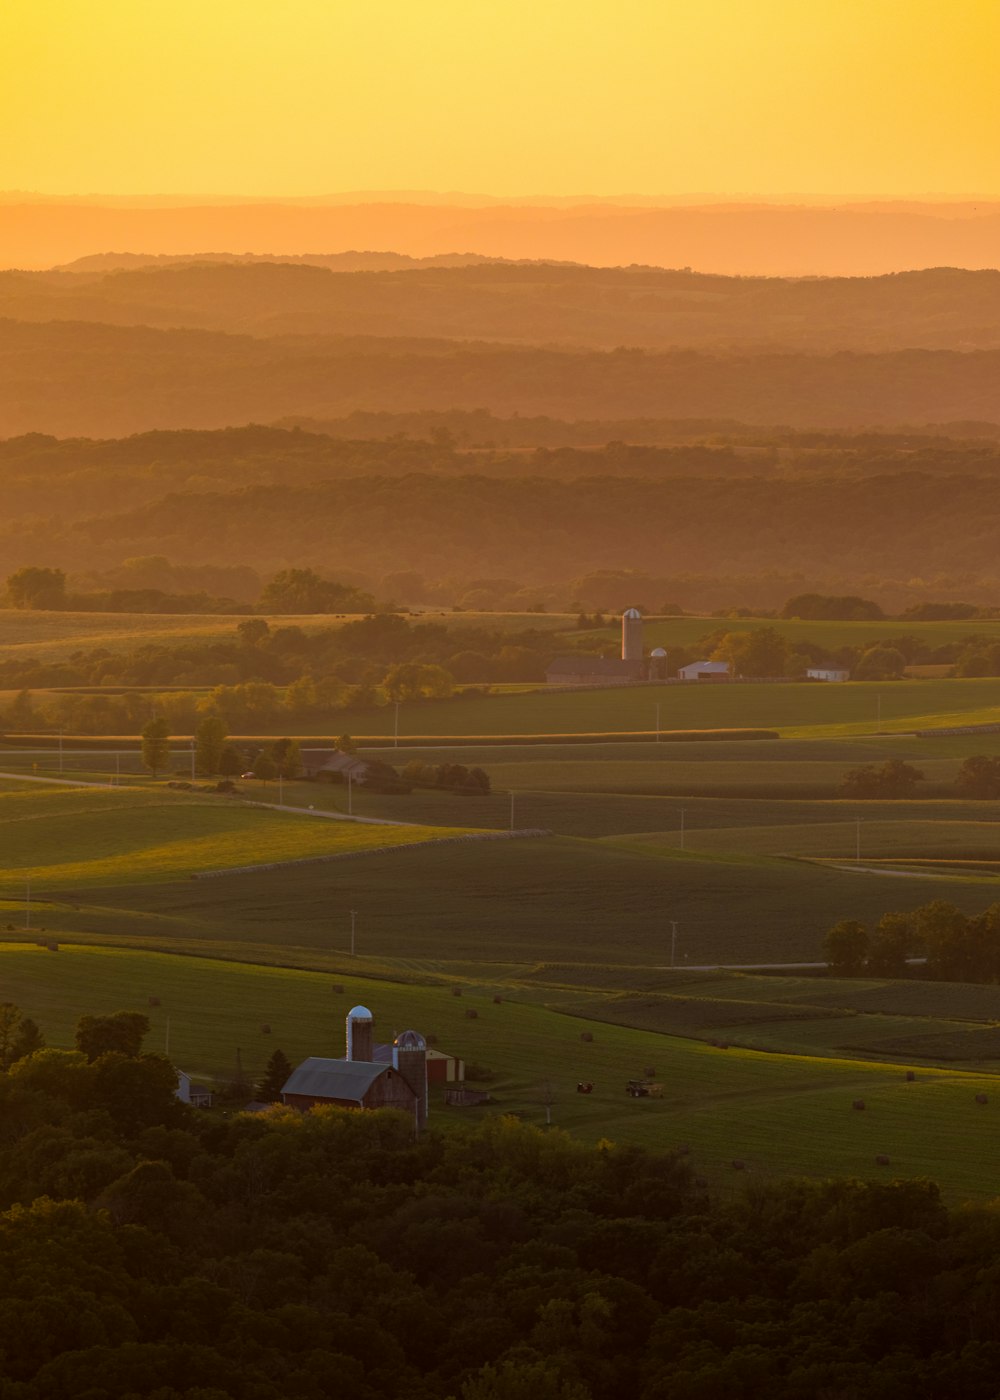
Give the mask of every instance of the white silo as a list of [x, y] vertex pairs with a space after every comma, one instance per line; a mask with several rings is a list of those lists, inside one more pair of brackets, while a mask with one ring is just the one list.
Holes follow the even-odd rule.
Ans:
[[408, 1029], [396, 1037], [393, 1046], [393, 1066], [416, 1095], [416, 1121], [418, 1133], [425, 1126], [428, 1112], [427, 1045], [423, 1035]]
[[366, 1008], [359, 1005], [350, 1010], [346, 1019], [346, 1060], [372, 1062], [374, 1050], [373, 1027], [373, 1014]]
[[629, 608], [622, 614], [622, 660], [629, 661], [639, 661], [643, 658], [642, 618], [640, 612], [634, 608]]
[[650, 654], [649, 678], [659, 680], [666, 679], [667, 671], [667, 654], [664, 648], [659, 647], [653, 649]]

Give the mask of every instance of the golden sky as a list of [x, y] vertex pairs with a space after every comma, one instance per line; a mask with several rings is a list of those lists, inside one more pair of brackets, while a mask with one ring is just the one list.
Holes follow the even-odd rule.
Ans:
[[515, 194], [679, 194], [692, 192], [857, 194], [1000, 193], [1000, 0], [0, 0], [0, 188], [57, 193], [144, 193], [315, 194], [349, 190], [430, 189]]

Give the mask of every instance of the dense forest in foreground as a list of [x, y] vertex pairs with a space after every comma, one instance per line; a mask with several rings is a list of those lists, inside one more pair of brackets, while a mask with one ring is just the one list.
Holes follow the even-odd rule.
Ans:
[[879, 1400], [992, 1400], [1000, 1357], [996, 1337], [998, 1222], [995, 1209], [946, 1210], [933, 1183], [900, 1181], [759, 1183], [725, 1203], [708, 1197], [684, 1151], [663, 1155], [604, 1142], [594, 1149], [504, 1118], [414, 1141], [410, 1120], [391, 1111], [361, 1113], [332, 1108], [227, 1117], [193, 1111], [176, 1100], [174, 1067], [115, 1036], [116, 1017], [86, 1017], [78, 1035], [79, 1051], [26, 1049], [8, 1036], [0, 1082], [0, 1391], [7, 1400], [318, 1400], [347, 1391], [357, 1400], [404, 1394], [418, 1400], [712, 1400], [716, 1397]]

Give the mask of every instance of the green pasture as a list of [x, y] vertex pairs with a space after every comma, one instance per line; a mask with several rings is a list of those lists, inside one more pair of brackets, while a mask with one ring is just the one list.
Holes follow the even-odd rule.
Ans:
[[[243, 617], [239, 615], [120, 613], [0, 609], [0, 660], [32, 655], [47, 661], [65, 660], [75, 651], [105, 648], [111, 651], [129, 650], [148, 643], [174, 646], [231, 639]], [[574, 614], [479, 613], [429, 609], [413, 618], [413, 622], [434, 621], [459, 629], [482, 626], [508, 631], [565, 629], [573, 624]], [[295, 626], [310, 632], [336, 627], [355, 620], [361, 615], [310, 614], [266, 616], [271, 626]]]
[[180, 879], [201, 871], [364, 851], [459, 833], [450, 829], [353, 823], [272, 811], [220, 796], [208, 797], [176, 793], [162, 787], [124, 789], [8, 783], [0, 793], [0, 826], [5, 884], [19, 887], [30, 879], [40, 899], [48, 891], [73, 890], [94, 886]]
[[[882, 876], [795, 859], [631, 847], [626, 837], [613, 843], [553, 836], [504, 842], [406, 845], [359, 859], [226, 875], [200, 881], [172, 878], [101, 884], [93, 877], [72, 887], [74, 900], [40, 886], [35, 917], [59, 938], [102, 939], [163, 948], [228, 949], [236, 957], [256, 957], [255, 948], [281, 948], [300, 961], [346, 949], [351, 909], [356, 911], [358, 953], [378, 959], [441, 959], [460, 962], [571, 961], [667, 966], [670, 954], [670, 920], [678, 921], [678, 966], [819, 961], [826, 929], [843, 917], [875, 922], [887, 911], [913, 908], [941, 897], [973, 913], [1000, 896], [998, 881], [988, 877]], [[16, 884], [0, 916], [20, 926], [20, 889]]]
[[[400, 736], [454, 737], [542, 735], [642, 732], [655, 737], [658, 707], [661, 730], [773, 729], [789, 737], [842, 737], [895, 732], [952, 724], [993, 723], [1000, 719], [1000, 678], [915, 680], [836, 684], [809, 682], [655, 685], [569, 691], [540, 689], [530, 692], [403, 704], [398, 711]], [[391, 715], [385, 709], [360, 713], [354, 721], [354, 732], [372, 742], [391, 731]]]
[[[644, 623], [643, 640], [646, 647], [663, 646], [669, 653], [671, 648], [693, 650], [705, 638], [719, 631], [743, 632], [763, 627], [774, 628], [791, 643], [807, 642], [834, 651], [842, 647], [881, 643], [903, 635], [918, 637], [929, 646], [936, 648], [975, 635], [1000, 639], [1000, 619], [929, 622], [912, 622], [889, 619], [870, 622], [815, 621], [795, 619], [694, 616], [648, 620]], [[597, 629], [578, 633], [584, 638], [606, 641], [610, 645], [620, 634], [620, 622], [605, 629]]]
[[[764, 1054], [735, 1048], [719, 1050], [698, 1041], [565, 1015], [517, 1000], [513, 991], [496, 1005], [491, 988], [467, 984], [458, 998], [447, 985], [421, 986], [340, 977], [341, 992], [322, 974], [108, 949], [63, 948], [58, 954], [8, 943], [0, 946], [0, 975], [5, 995], [41, 1023], [51, 1044], [68, 1045], [79, 1014], [125, 1009], [143, 1010], [151, 1020], [150, 1049], [169, 1049], [174, 1061], [193, 1074], [228, 1079], [235, 1071], [237, 1049], [247, 1074], [258, 1075], [272, 1050], [280, 1046], [293, 1062], [308, 1054], [342, 1054], [344, 1014], [358, 1000], [374, 1009], [377, 1037], [411, 1026], [436, 1036], [441, 1047], [493, 1072], [491, 1106], [470, 1112], [444, 1108], [435, 1094], [430, 1121], [445, 1128], [485, 1113], [514, 1112], [541, 1124], [549, 1107], [554, 1124], [591, 1143], [603, 1138], [664, 1148], [687, 1144], [696, 1169], [723, 1188], [735, 1179], [731, 1161], [742, 1160], [751, 1179], [792, 1174], [874, 1176], [876, 1153], [890, 1155], [892, 1176], [933, 1176], [952, 1199], [995, 1197], [1000, 1189], [1000, 1105], [978, 1106], [974, 1095], [996, 1087], [989, 1075], [927, 1069], [907, 1084], [902, 1066], [856, 1059]], [[633, 1100], [624, 1093], [625, 1082], [649, 1067], [663, 1086], [662, 1099]], [[594, 1083], [594, 1093], [580, 1096], [575, 1085], [584, 1078]], [[864, 1113], [851, 1109], [854, 1099], [864, 1099]]]

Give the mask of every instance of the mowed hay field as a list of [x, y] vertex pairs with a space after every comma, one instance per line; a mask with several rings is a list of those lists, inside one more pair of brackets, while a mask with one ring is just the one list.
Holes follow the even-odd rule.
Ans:
[[280, 812], [251, 806], [222, 796], [200, 798], [155, 787], [126, 789], [56, 786], [8, 780], [0, 792], [0, 843], [8, 898], [29, 879], [35, 884], [36, 900], [51, 891], [78, 890], [98, 884], [135, 884], [151, 880], [178, 879], [203, 871], [364, 851], [460, 834], [450, 829], [352, 823]]
[[[467, 984], [456, 998], [449, 985], [421, 986], [115, 950], [65, 948], [57, 954], [8, 943], [0, 946], [0, 975], [7, 995], [43, 1025], [51, 1044], [69, 1045], [78, 1015], [120, 1009], [142, 1009], [153, 1023], [148, 1048], [163, 1049], [169, 1028], [171, 1058], [194, 1075], [231, 1077], [239, 1048], [246, 1072], [259, 1075], [271, 1051], [279, 1045], [293, 1062], [308, 1054], [342, 1054], [344, 1014], [356, 1001], [372, 1006], [378, 1039], [408, 1027], [435, 1033], [442, 1048], [493, 1071], [492, 1106], [463, 1112], [432, 1102], [432, 1124], [446, 1128], [490, 1112], [514, 1112], [541, 1124], [549, 1102], [554, 1124], [591, 1143], [602, 1138], [663, 1148], [689, 1145], [695, 1167], [718, 1187], [757, 1178], [793, 1174], [874, 1177], [879, 1152], [892, 1159], [883, 1175], [934, 1177], [952, 1200], [995, 1197], [1000, 1191], [1000, 1104], [977, 1105], [974, 1095], [996, 1088], [991, 1076], [927, 1069], [908, 1084], [902, 1066], [841, 1057], [824, 1059], [715, 1048], [695, 1041], [583, 1019], [507, 998], [496, 1005], [491, 988]], [[641, 1076], [653, 1067], [663, 1098], [634, 1100], [624, 1093], [626, 1079]], [[594, 1093], [580, 1096], [575, 1085], [585, 1079], [594, 1083]], [[732, 1160], [745, 1162], [746, 1174], [733, 1172]], [[854, 1099], [864, 1100], [864, 1112], [852, 1109]]]

